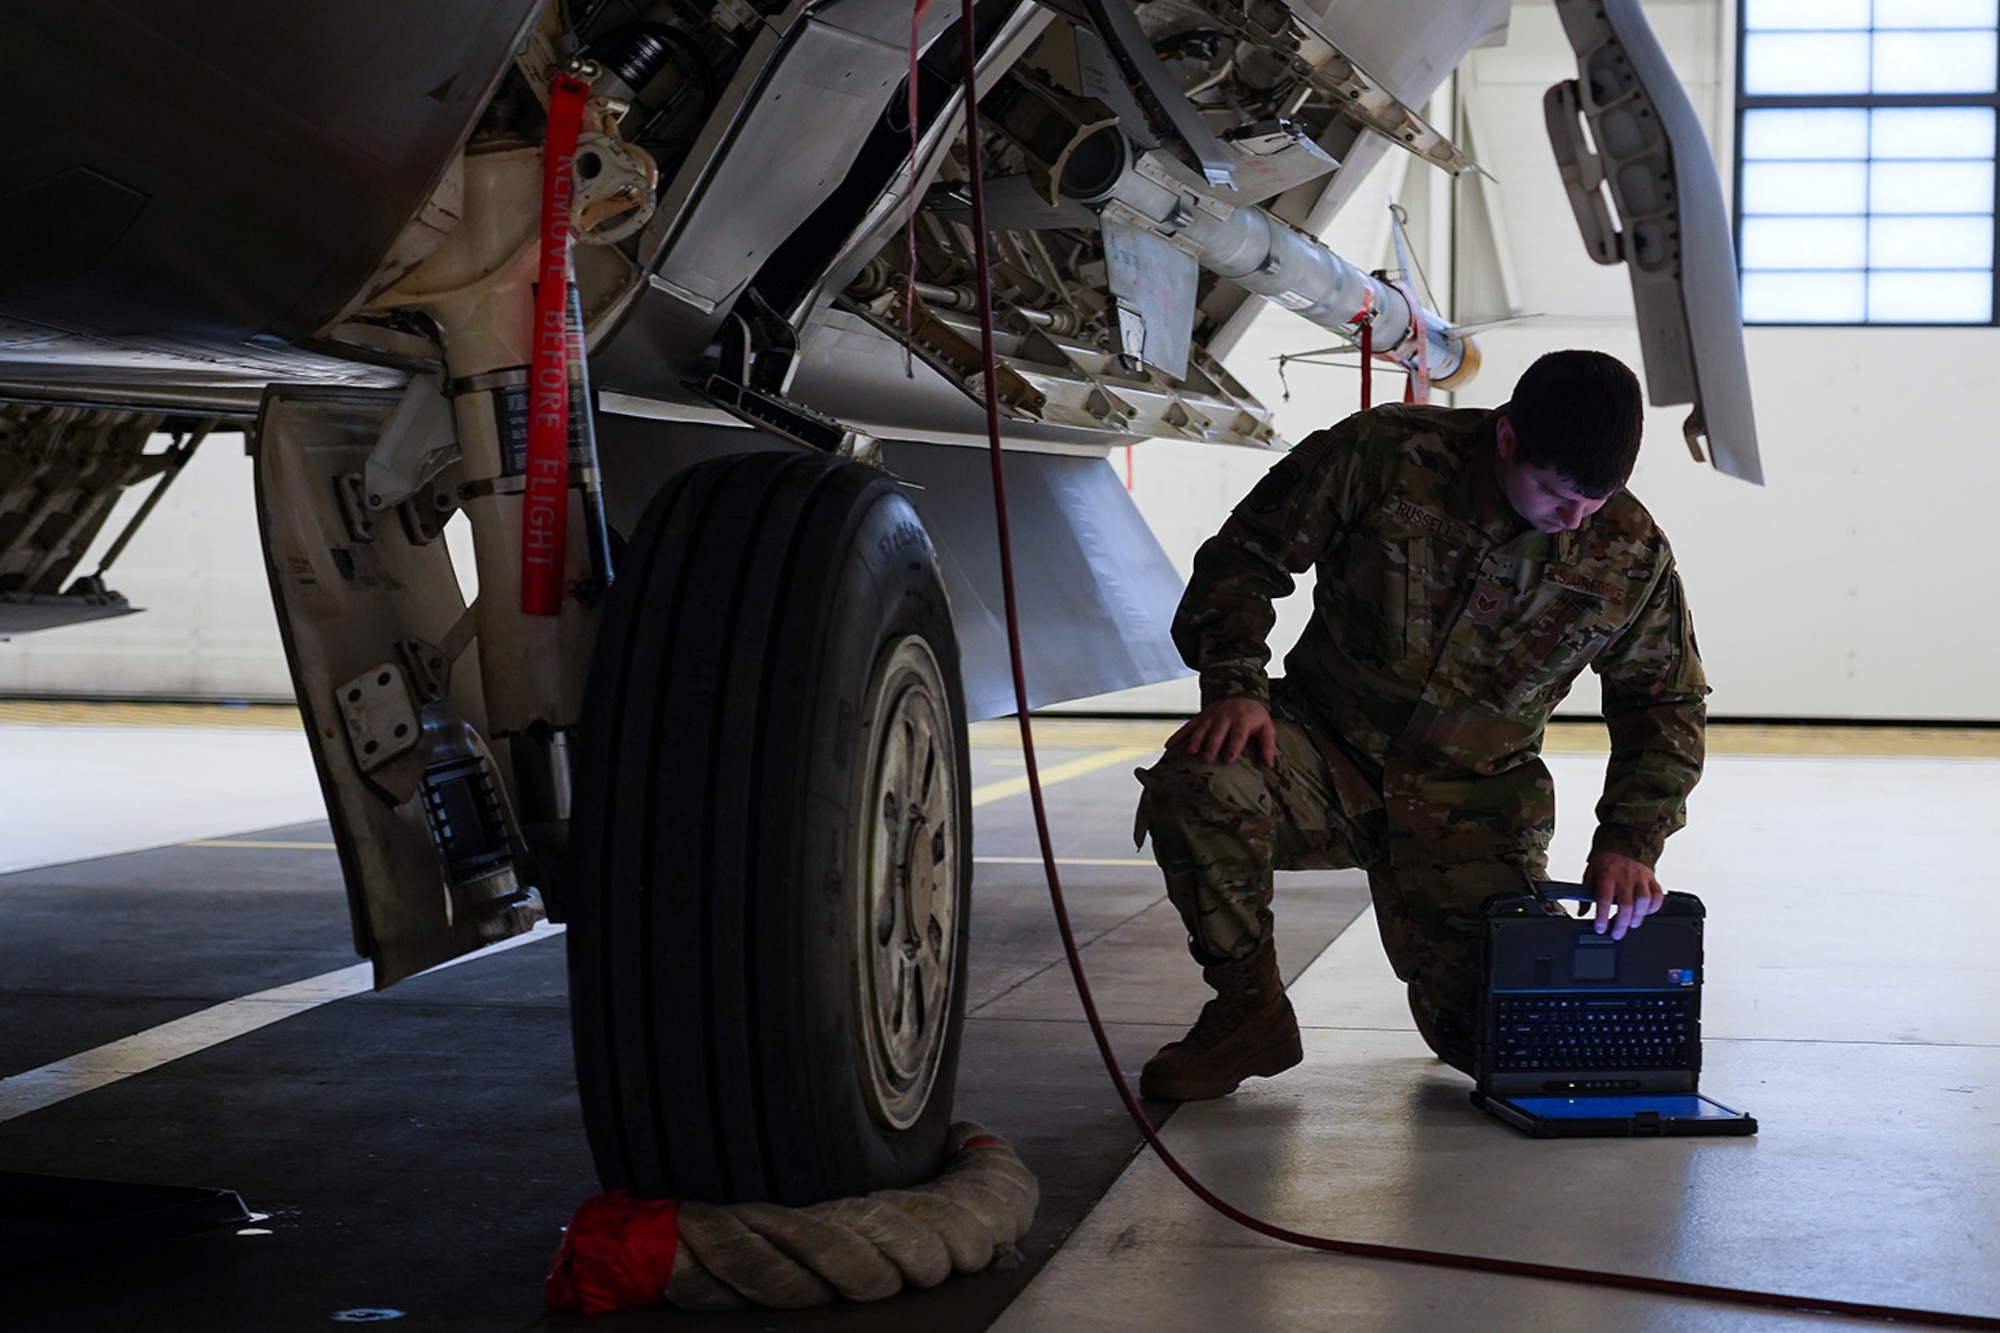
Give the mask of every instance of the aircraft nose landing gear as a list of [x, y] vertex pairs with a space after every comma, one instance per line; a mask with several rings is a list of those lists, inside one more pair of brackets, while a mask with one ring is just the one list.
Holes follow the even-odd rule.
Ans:
[[893, 481], [871, 468], [819, 454], [774, 451], [720, 459], [680, 475], [655, 500], [624, 552], [592, 666], [579, 751], [569, 938], [573, 1018], [585, 1121], [604, 1185], [647, 1197], [804, 1204], [930, 1180], [944, 1164], [964, 1004], [970, 817], [965, 711], [956, 643], [937, 560], [916, 514]]

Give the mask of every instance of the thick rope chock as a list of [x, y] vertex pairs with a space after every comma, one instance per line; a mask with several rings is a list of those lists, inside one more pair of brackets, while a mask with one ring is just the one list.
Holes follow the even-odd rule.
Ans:
[[840, 1300], [883, 1300], [907, 1287], [934, 1288], [954, 1272], [971, 1273], [1018, 1263], [1016, 1244], [1031, 1224], [1039, 1201], [1038, 1183], [1008, 1142], [967, 1121], [950, 1128], [948, 1163], [939, 1178], [921, 1186], [791, 1208], [765, 1202], [716, 1205], [690, 1201], [633, 1199], [619, 1191], [588, 1200], [573, 1218], [548, 1280], [547, 1301], [552, 1306], [594, 1313], [666, 1302], [685, 1309], [804, 1308]]

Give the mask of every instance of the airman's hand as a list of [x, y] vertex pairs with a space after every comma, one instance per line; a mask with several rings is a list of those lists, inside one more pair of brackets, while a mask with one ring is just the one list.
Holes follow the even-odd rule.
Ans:
[[1591, 857], [1584, 873], [1583, 884], [1595, 892], [1594, 930], [1600, 934], [1609, 933], [1614, 940], [1623, 938], [1628, 930], [1638, 928], [1646, 917], [1658, 911], [1664, 902], [1665, 892], [1651, 868], [1637, 860], [1619, 853], [1600, 850]]
[[1266, 768], [1274, 766], [1277, 754], [1276, 730], [1267, 707], [1257, 700], [1246, 698], [1229, 698], [1209, 704], [1174, 733], [1165, 744], [1167, 749], [1182, 748], [1209, 763], [1231, 764], [1249, 747]]

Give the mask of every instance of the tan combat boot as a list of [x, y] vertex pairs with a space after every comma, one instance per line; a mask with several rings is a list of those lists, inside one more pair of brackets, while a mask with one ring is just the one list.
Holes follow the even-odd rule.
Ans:
[[1254, 953], [1241, 960], [1202, 970], [1205, 982], [1218, 993], [1205, 1006], [1187, 1036], [1162, 1048], [1142, 1069], [1140, 1089], [1143, 1096], [1164, 1100], [1183, 1101], [1216, 1098], [1232, 1093], [1246, 1077], [1275, 1075], [1302, 1062], [1302, 1045], [1293, 1009], [1282, 987], [1272, 941], [1268, 936]]

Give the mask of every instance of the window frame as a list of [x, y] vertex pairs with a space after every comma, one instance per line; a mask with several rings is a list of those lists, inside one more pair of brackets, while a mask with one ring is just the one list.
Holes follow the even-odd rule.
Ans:
[[[1804, 319], [1742, 320], [1747, 328], [1896, 328], [1979, 329], [2000, 327], [2000, 68], [1996, 68], [1996, 91], [1989, 93], [1822, 94], [1750, 94], [1746, 92], [1749, 0], [1735, 0], [1735, 95], [1731, 210], [1740, 300], [1744, 278], [1743, 255], [1744, 218], [1743, 205], [1745, 116], [1752, 111], [1782, 109], [1807, 110], [1929, 108], [1980, 108], [1994, 111], [1996, 122], [1992, 211], [1993, 239], [1989, 265], [1990, 292], [1988, 318], [1984, 321], [1815, 320]], [[1872, 34], [1880, 30], [1873, 25], [1872, 4], [1870, 27], [1860, 30]], [[1859, 214], [1866, 221], [1878, 216], [1871, 212]], [[1863, 162], [1872, 165], [1877, 159], [1871, 153]], [[1865, 277], [1873, 271], [1865, 265], [1859, 271]], [[2000, 52], [1996, 52], [1996, 66], [2000, 66]]]

